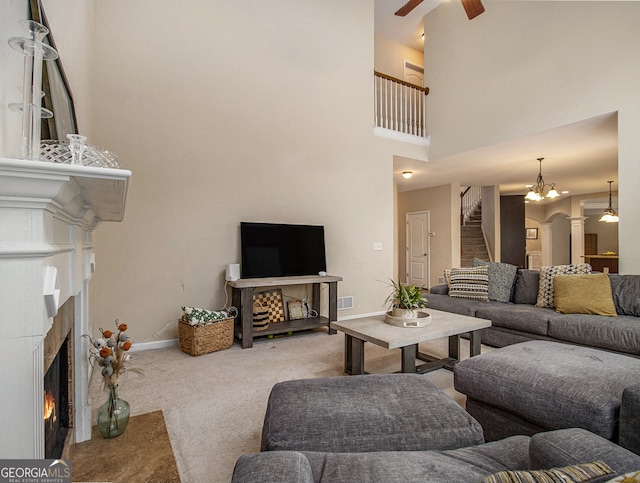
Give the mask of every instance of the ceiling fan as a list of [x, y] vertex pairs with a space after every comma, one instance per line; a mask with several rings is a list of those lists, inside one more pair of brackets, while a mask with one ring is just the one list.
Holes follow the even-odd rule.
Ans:
[[[463, 6], [466, 12], [469, 19], [471, 20], [485, 11], [484, 7], [481, 0], [461, 0]], [[396, 10], [395, 15], [403, 17], [409, 13], [424, 0], [410, 0], [397, 11]]]

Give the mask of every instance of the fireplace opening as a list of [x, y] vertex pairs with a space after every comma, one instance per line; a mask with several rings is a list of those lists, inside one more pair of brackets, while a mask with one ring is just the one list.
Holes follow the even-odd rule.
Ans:
[[44, 377], [44, 393], [43, 397], [44, 411], [45, 459], [58, 459], [62, 457], [66, 439], [70, 426], [70, 403], [69, 399], [70, 365], [69, 336], [64, 341]]

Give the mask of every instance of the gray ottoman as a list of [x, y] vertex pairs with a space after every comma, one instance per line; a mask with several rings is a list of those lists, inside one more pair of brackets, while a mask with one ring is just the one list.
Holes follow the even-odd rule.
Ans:
[[459, 448], [484, 443], [482, 427], [465, 410], [422, 375], [412, 374], [388, 374], [296, 380], [275, 384], [270, 394], [263, 429], [261, 451], [280, 450], [340, 452], [405, 451]]
[[618, 442], [620, 409], [624, 390], [640, 383], [640, 359], [584, 347], [544, 341], [532, 341], [509, 346], [474, 357], [457, 364], [454, 373], [455, 389], [467, 396], [467, 411], [482, 423], [486, 440], [495, 440], [517, 434], [531, 435], [541, 431], [578, 427], [586, 429], [607, 439]]

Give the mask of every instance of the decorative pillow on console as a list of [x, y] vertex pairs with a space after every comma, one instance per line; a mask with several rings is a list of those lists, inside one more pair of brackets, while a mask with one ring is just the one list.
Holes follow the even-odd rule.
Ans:
[[449, 296], [474, 300], [484, 301], [489, 302], [488, 291], [489, 280], [487, 266], [482, 267], [460, 268], [450, 269], [448, 282], [449, 286]]
[[516, 276], [517, 272], [517, 267], [511, 264], [495, 262], [488, 262], [474, 257], [473, 263], [473, 267], [488, 266], [488, 296], [490, 300], [501, 302], [510, 302]]
[[553, 281], [554, 287], [554, 296], [556, 311], [566, 314], [572, 313], [601, 315], [614, 317], [617, 316], [612, 294], [611, 284], [608, 275], [603, 273], [598, 274], [578, 275], [562, 275], [554, 277]]
[[482, 483], [559, 483], [582, 482], [588, 482], [600, 477], [613, 474], [614, 472], [608, 465], [601, 461], [596, 461], [591, 463], [573, 465], [560, 468], [554, 468], [546, 470], [524, 471], [502, 471], [484, 478]]
[[540, 307], [555, 308], [553, 278], [558, 275], [578, 275], [591, 273], [591, 266], [588, 264], [571, 264], [569, 265], [545, 266], [540, 269], [540, 275], [538, 295], [536, 306]]

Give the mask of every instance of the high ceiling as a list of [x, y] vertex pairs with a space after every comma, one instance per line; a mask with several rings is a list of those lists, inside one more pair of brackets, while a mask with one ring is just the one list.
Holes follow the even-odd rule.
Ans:
[[[501, 194], [526, 194], [526, 185], [535, 184], [539, 166], [537, 158], [544, 157], [542, 172], [545, 183], [555, 183], [559, 191], [569, 191], [570, 195], [575, 195], [608, 191], [607, 180], [613, 180], [613, 191], [617, 190], [618, 179], [617, 168], [617, 113], [609, 113], [591, 119], [446, 158], [426, 162], [404, 158], [397, 158], [394, 163], [394, 177], [400, 192], [458, 182], [463, 186], [476, 185], [500, 185]], [[421, 35], [423, 30], [423, 17], [432, 9], [438, 6], [444, 0], [425, 0], [406, 17], [397, 17], [393, 13], [405, 4], [407, 0], [375, 0], [375, 29], [376, 33], [418, 50], [423, 51]], [[408, 170], [415, 174], [409, 181], [401, 177], [401, 173]], [[490, 0], [482, 0], [488, 9], [483, 15], [490, 15]], [[460, 15], [465, 16], [464, 8], [460, 4]]]

